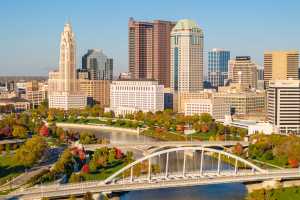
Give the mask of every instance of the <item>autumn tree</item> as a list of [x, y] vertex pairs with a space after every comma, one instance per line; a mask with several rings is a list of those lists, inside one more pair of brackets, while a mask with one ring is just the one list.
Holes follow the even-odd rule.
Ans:
[[27, 129], [23, 126], [19, 125], [15, 125], [14, 124], [13, 129], [12, 135], [15, 137], [19, 138], [23, 138], [23, 139], [28, 137], [28, 133]]

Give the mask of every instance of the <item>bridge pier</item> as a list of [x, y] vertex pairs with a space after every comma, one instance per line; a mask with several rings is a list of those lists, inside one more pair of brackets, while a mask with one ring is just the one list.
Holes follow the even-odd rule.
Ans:
[[97, 194], [93, 194], [93, 198], [96, 200], [120, 200], [120, 194], [118, 193], [95, 193]]

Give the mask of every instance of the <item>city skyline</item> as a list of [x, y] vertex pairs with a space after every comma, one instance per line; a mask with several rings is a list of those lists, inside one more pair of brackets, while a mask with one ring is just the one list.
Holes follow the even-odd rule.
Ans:
[[[172, 21], [176, 21], [186, 18], [196, 21], [205, 32], [204, 45], [205, 69], [207, 65], [207, 52], [213, 48], [222, 48], [230, 50], [233, 56], [250, 55], [259, 66], [263, 66], [263, 53], [267, 50], [298, 50], [300, 45], [300, 28], [292, 25], [296, 24], [300, 15], [297, 11], [300, 3], [289, 1], [290, 2], [253, 1], [245, 5], [235, 3], [235, 1], [221, 2], [217, 5], [207, 2], [203, 3], [195, 1], [184, 2], [167, 2], [161, 3], [157, 1], [138, 3], [137, 1], [125, 2], [119, 1], [99, 3], [94, 1], [87, 5], [83, 0], [70, 5], [70, 1], [55, 1], [40, 3], [29, 1], [24, 2], [18, 1], [1, 2], [0, 22], [2, 29], [0, 34], [1, 42], [0, 51], [1, 59], [0, 63], [1, 75], [28, 75], [29, 70], [31, 75], [47, 75], [48, 71], [55, 69], [58, 65], [59, 52], [57, 51], [60, 28], [66, 21], [70, 20], [76, 33], [77, 47], [77, 69], [82, 65], [80, 59], [88, 49], [97, 48], [102, 49], [107, 55], [115, 60], [115, 76], [120, 72], [128, 71], [128, 19], [132, 17], [140, 21], [150, 21], [158, 19]], [[252, 12], [244, 12], [245, 6]], [[82, 15], [83, 10], [90, 10], [83, 15]], [[272, 3], [272, 9], [269, 9], [270, 2]]]

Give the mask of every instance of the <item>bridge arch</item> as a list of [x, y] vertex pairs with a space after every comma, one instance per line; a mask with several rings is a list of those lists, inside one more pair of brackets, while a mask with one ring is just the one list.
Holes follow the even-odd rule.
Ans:
[[[230, 153], [220, 150], [210, 148], [202, 147], [198, 147], [192, 146], [194, 147], [181, 147], [168, 149], [160, 151], [150, 154], [135, 161], [129, 164], [116, 172], [110, 176], [106, 179], [104, 181], [105, 184], [108, 184], [115, 180], [121, 175], [127, 171], [130, 170], [130, 179], [132, 182], [133, 178], [133, 167], [144, 162], [144, 161], [148, 161], [148, 177], [150, 181], [151, 179], [151, 159], [159, 156], [162, 155], [166, 154], [166, 166], [165, 175], [167, 178], [168, 174], [169, 153], [183, 151], [181, 152], [190, 151], [201, 151], [201, 159], [199, 172], [202, 176], [204, 169], [203, 171], [204, 154], [207, 153], [214, 153], [218, 155], [218, 166], [217, 173], [220, 174], [220, 172], [221, 156], [225, 156], [234, 160], [235, 162], [234, 169], [234, 173], [237, 174], [238, 172], [238, 162], [242, 163], [243, 164], [252, 170], [253, 173], [257, 171], [257, 172], [266, 173], [267, 171], [248, 161], [240, 157]], [[183, 177], [185, 173], [185, 155], [184, 153], [183, 170]]]
[[[162, 151], [162, 150], [175, 148], [186, 147], [197, 147], [200, 145], [193, 144], [177, 145], [173, 144], [175, 145], [167, 145], [167, 144], [163, 146], [157, 146], [159, 147], [152, 146], [146, 149], [145, 152], [148, 154], [152, 154], [156, 152]], [[224, 146], [215, 144], [216, 145], [210, 146], [211, 145], [207, 146], [203, 146], [202, 144], [202, 147], [210, 148], [211, 149], [217, 149], [224, 150], [228, 149]]]

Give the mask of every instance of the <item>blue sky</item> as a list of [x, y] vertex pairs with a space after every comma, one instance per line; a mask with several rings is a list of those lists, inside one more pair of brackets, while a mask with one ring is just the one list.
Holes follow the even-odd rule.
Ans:
[[1, 0], [0, 4], [0, 75], [46, 75], [49, 70], [57, 68], [58, 62], [60, 34], [67, 19], [71, 19], [77, 42], [77, 66], [80, 67], [81, 56], [90, 48], [102, 48], [107, 55], [115, 59], [115, 72], [127, 71], [128, 61], [127, 43], [128, 33], [127, 25], [129, 17], [133, 17], [138, 20], [151, 20], [155, 19], [176, 20], [187, 18], [195, 20], [205, 32], [205, 51], [215, 47], [229, 49], [232, 55], [250, 55], [258, 64], [262, 64], [264, 50], [295, 49], [300, 49], [300, 1], [296, 0], [218, 0], [212, 1], [204, 0], [103, 0]]

